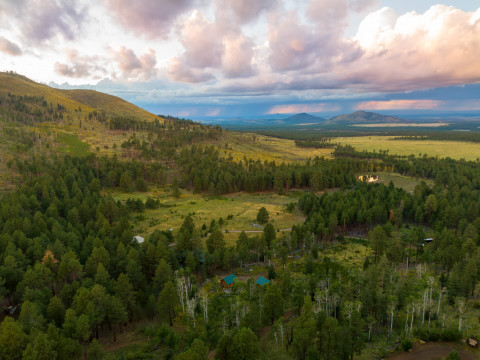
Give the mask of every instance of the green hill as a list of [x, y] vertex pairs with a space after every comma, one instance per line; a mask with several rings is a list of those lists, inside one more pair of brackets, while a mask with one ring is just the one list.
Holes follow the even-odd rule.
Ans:
[[84, 112], [103, 111], [108, 116], [117, 116], [130, 117], [139, 120], [145, 120], [152, 121], [159, 118], [155, 115], [118, 97], [91, 90], [77, 89], [79, 90], [68, 90], [56, 89], [33, 81], [24, 76], [13, 73], [0, 72], [0, 96], [6, 96], [8, 93], [22, 96], [27, 95], [29, 96], [42, 97], [47, 101], [53, 103], [60, 104], [70, 111], [81, 109]]
[[384, 115], [376, 113], [359, 110], [351, 114], [343, 114], [332, 118], [326, 121], [329, 124], [360, 124], [389, 123], [407, 123], [408, 121], [399, 117]]

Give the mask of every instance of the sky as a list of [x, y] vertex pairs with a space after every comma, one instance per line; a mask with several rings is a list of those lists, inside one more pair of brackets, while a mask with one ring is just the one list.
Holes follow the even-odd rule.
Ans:
[[480, 6], [477, 0], [438, 1], [420, 0], [143, 0], [0, 0], [0, 71], [14, 71], [37, 81], [64, 88], [77, 87], [93, 89], [119, 96], [157, 114], [166, 114], [197, 119], [205, 117], [248, 117], [305, 112], [316, 114], [335, 114], [359, 110], [382, 111], [455, 111], [480, 110]]

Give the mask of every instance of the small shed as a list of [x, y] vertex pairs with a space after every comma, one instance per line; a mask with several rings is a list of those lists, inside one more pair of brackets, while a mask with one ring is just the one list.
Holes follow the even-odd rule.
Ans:
[[230, 274], [221, 280], [221, 282], [222, 286], [226, 288], [230, 288], [233, 284], [234, 279], [236, 278], [235, 274]]
[[432, 243], [433, 242], [433, 238], [425, 238], [424, 241], [426, 243]]
[[266, 285], [270, 283], [270, 280], [269, 280], [262, 276], [259, 276], [257, 280], [256, 279], [256, 284], [262, 286]]
[[139, 244], [143, 243], [144, 242], [144, 238], [140, 236], [136, 235], [138, 236], [134, 236], [133, 240], [134, 240]]

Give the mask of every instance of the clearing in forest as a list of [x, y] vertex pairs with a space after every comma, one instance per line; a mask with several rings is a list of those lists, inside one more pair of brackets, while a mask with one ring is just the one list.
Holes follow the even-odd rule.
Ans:
[[[197, 230], [201, 230], [203, 223], [208, 227], [213, 219], [218, 224], [221, 217], [224, 223], [220, 228], [224, 233], [227, 245], [233, 245], [239, 236], [238, 231], [262, 231], [263, 227], [256, 223], [256, 217], [260, 207], [265, 207], [269, 213], [270, 220], [276, 229], [289, 229], [294, 225], [304, 222], [305, 218], [301, 212], [296, 209], [290, 213], [286, 208], [288, 203], [296, 203], [298, 199], [298, 193], [292, 192], [287, 195], [280, 195], [273, 193], [238, 193], [221, 196], [210, 197], [192, 193], [182, 190], [181, 198], [174, 198], [170, 192], [165, 192], [162, 188], [145, 193], [112, 193], [115, 200], [125, 201], [129, 198], [145, 200], [149, 196], [160, 201], [161, 205], [158, 209], [149, 210], [137, 215], [134, 232], [142, 236], [147, 236], [155, 230], [167, 230], [171, 228], [175, 235], [188, 214], [192, 215]], [[250, 233], [249, 236], [256, 235], [262, 233]]]

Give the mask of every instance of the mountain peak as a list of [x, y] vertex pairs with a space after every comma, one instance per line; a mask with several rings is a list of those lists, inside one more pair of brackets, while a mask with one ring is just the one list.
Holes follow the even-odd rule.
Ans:
[[323, 118], [311, 115], [307, 113], [303, 112], [304, 113], [299, 113], [283, 119], [284, 121], [292, 124], [293, 123], [318, 123], [323, 122], [326, 120]]
[[365, 111], [363, 110], [358, 110], [351, 114], [345, 114], [334, 117], [328, 120], [329, 123], [343, 123], [347, 124], [376, 123], [404, 123], [409, 121], [398, 117], [379, 114], [379, 113]]

